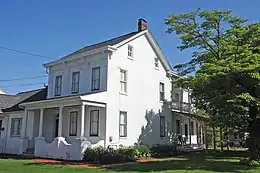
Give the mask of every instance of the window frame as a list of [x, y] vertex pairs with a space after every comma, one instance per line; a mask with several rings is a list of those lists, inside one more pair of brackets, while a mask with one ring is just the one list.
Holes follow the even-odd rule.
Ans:
[[[69, 136], [77, 136], [78, 128], [78, 120], [79, 114], [78, 116], [79, 112], [77, 111], [71, 111], [69, 117]], [[73, 113], [77, 113], [73, 116], [76, 116], [76, 119], [73, 120], [76, 120], [75, 132], [73, 134], [72, 123], [72, 115]]]
[[154, 67], [157, 69], [159, 69], [159, 59], [160, 58], [156, 57], [154, 59]]
[[166, 121], [165, 116], [162, 116], [161, 114], [160, 119], [160, 137], [165, 137], [166, 135], [166, 131], [165, 133], [166, 129], [166, 126], [165, 125]]
[[[128, 133], [127, 127], [127, 123], [128, 125], [127, 120], [127, 116], [128, 118], [127, 113], [126, 111], [120, 111], [119, 114], [119, 136], [120, 138], [124, 138], [127, 137], [127, 131]], [[121, 135], [121, 129], [122, 125], [124, 129], [124, 134]], [[124, 117], [124, 123], [121, 123], [121, 120], [122, 116], [121, 118], [122, 114]]]
[[134, 47], [132, 45], [128, 45], [128, 49], [127, 47], [128, 51], [128, 55], [127, 53], [128, 57], [128, 58], [133, 59], [134, 57]]
[[[159, 85], [159, 92], [160, 100], [161, 102], [165, 100], [165, 84], [162, 82], [160, 82]], [[162, 88], [162, 92], [161, 90]]]
[[[97, 67], [93, 67], [92, 70], [91, 85], [91, 91], [95, 91], [100, 90], [100, 67], [99, 66]], [[97, 73], [93, 73], [97, 70], [98, 72], [98, 78], [94, 78], [97, 77], [96, 74]], [[96, 85], [97, 83], [97, 87]]]
[[[180, 102], [180, 94], [179, 93], [175, 93], [174, 98], [174, 99], [176, 102]], [[178, 94], [178, 98], [177, 96]], [[176, 99], [177, 98], [179, 99]]]
[[[120, 92], [123, 93], [127, 93], [128, 91], [127, 82], [128, 78], [128, 74], [127, 70], [121, 69], [120, 70]], [[122, 74], [126, 76], [123, 77], [125, 80], [122, 79]], [[124, 86], [122, 91], [122, 84]]]
[[[99, 135], [99, 123], [100, 119], [99, 121], [100, 116], [99, 115], [99, 110], [91, 110], [90, 113], [90, 127], [89, 136], [92, 137], [98, 137]], [[97, 125], [97, 130], [96, 128], [97, 133], [95, 134], [93, 134], [92, 129], [92, 123], [96, 123]], [[96, 112], [97, 112], [97, 118], [98, 116], [97, 121], [98, 122], [93, 122], [93, 120], [91, 119], [93, 119], [92, 115], [96, 115], [91, 113]]]
[[[17, 117], [19, 118], [13, 118], [12, 117], [11, 122], [10, 137], [21, 137], [22, 129], [22, 117]], [[15, 128], [15, 121], [19, 121], [19, 123], [17, 127], [20, 128], [15, 130], [16, 129], [12, 129]], [[14, 124], [13, 122], [14, 120]], [[15, 133], [16, 131], [16, 135]]]
[[[80, 71], [76, 71], [72, 73], [72, 77], [71, 88], [71, 93], [74, 94], [79, 93], [80, 83]], [[78, 78], [75, 77], [78, 75]]]
[[[54, 92], [54, 96], [61, 96], [62, 86], [62, 75], [57, 75], [56, 77], [55, 75], [55, 79]], [[60, 82], [58, 82], [58, 80], [60, 77]]]

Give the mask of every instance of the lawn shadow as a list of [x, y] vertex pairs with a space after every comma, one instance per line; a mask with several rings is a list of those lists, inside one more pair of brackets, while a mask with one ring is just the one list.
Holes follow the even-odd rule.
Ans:
[[159, 171], [180, 170], [199, 170], [203, 171], [224, 172], [232, 172], [236, 173], [241, 172], [248, 170], [252, 168], [241, 165], [236, 161], [232, 160], [232, 158], [226, 157], [225, 156], [225, 160], [217, 158], [211, 159], [213, 158], [206, 158], [211, 154], [207, 153], [208, 154], [204, 153], [199, 154], [191, 153], [192, 154], [187, 154], [183, 156], [179, 156], [174, 158], [168, 159], [163, 159], [159, 161], [150, 162], [146, 163], [139, 163], [125, 164], [114, 166], [112, 166], [106, 169], [120, 172], [133, 171], [144, 172]]

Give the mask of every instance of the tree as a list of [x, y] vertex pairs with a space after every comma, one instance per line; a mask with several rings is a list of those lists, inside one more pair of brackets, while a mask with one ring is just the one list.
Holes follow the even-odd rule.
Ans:
[[215, 124], [220, 124], [226, 128], [231, 127], [233, 128], [247, 130], [250, 134], [250, 159], [257, 159], [257, 147], [260, 142], [260, 134], [257, 132], [260, 127], [260, 63], [260, 23], [247, 24], [246, 20], [232, 15], [232, 11], [201, 11], [199, 8], [197, 11], [183, 14], [173, 14], [166, 18], [166, 24], [168, 27], [168, 33], [176, 33], [181, 41], [181, 45], [178, 48], [182, 51], [189, 48], [193, 49], [192, 59], [186, 63], [177, 65], [174, 67], [180, 75], [191, 75], [186, 78], [181, 78], [176, 82], [183, 87], [187, 87], [192, 89], [192, 98], [197, 108], [205, 110], [211, 117]]

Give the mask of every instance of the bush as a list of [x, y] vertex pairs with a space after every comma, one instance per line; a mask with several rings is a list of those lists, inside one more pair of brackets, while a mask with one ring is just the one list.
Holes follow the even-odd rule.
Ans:
[[151, 155], [150, 149], [146, 146], [142, 145], [139, 146], [123, 148], [120, 148], [116, 150], [112, 148], [94, 147], [96, 148], [88, 148], [85, 150], [83, 160], [87, 162], [96, 163], [106, 164], [117, 163], [127, 162], [136, 160], [136, 158], [145, 157], [150, 157]]
[[255, 160], [251, 160], [248, 158], [242, 158], [241, 160], [240, 158], [239, 164], [249, 166], [255, 167], [259, 167], [260, 166], [260, 162]]
[[178, 153], [177, 150], [176, 145], [155, 145], [157, 146], [153, 146], [151, 149], [152, 155], [155, 156], [174, 156]]

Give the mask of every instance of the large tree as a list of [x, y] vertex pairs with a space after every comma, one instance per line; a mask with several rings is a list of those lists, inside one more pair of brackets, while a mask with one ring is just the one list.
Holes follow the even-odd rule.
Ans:
[[186, 49], [191, 48], [193, 52], [191, 60], [183, 64], [176, 65], [175, 68], [180, 75], [185, 75], [190, 77], [178, 79], [178, 83], [183, 87], [189, 87], [192, 91], [193, 100], [197, 108], [205, 110], [212, 118], [216, 123], [228, 127], [246, 130], [250, 133], [250, 159], [257, 159], [257, 148], [260, 143], [260, 73], [260, 23], [255, 23], [247, 24], [247, 21], [239, 17], [233, 16], [231, 11], [201, 11], [199, 8], [197, 11], [183, 14], [173, 14], [166, 18], [166, 24], [168, 27], [168, 33], [176, 33], [181, 40], [181, 44], [178, 48], [182, 51]]

